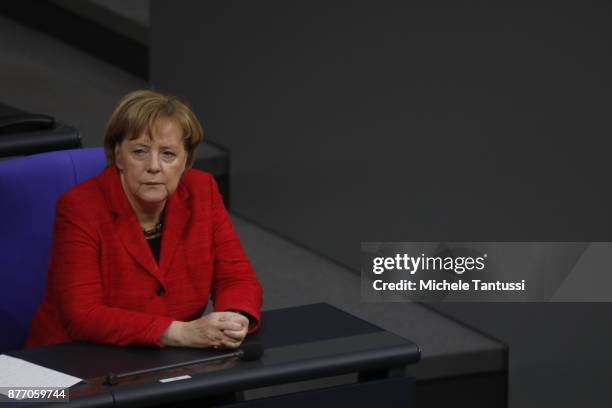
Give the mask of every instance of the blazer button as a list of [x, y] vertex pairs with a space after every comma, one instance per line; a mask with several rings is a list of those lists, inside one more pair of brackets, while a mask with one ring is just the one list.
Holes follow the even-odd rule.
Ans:
[[157, 297], [158, 296], [163, 296], [165, 293], [165, 288], [160, 284], [156, 290]]

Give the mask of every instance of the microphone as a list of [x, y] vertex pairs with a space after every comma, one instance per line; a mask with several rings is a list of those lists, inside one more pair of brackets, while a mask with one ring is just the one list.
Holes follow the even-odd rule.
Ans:
[[243, 361], [255, 361], [261, 358], [264, 353], [264, 349], [260, 343], [252, 342], [254, 343], [245, 343], [238, 349], [231, 352], [181, 363], [177, 363], [164, 366], [147, 369], [139, 370], [118, 374], [109, 372], [105, 378], [104, 384], [109, 385], [117, 385], [122, 378], [151, 373], [191, 365], [233, 358], [237, 358]]
[[256, 342], [248, 343], [242, 345], [237, 352], [240, 360], [247, 361], [254, 361], [260, 359], [264, 353], [264, 350], [261, 344]]

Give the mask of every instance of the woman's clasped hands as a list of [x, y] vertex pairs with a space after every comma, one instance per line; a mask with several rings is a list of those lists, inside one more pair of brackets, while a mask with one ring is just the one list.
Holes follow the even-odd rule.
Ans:
[[239, 347], [244, 339], [247, 333], [249, 325], [249, 320], [244, 316], [238, 313], [226, 311], [224, 312], [214, 312], [206, 314], [195, 320], [187, 322], [175, 321], [169, 326], [165, 333], [161, 336], [161, 340], [165, 345], [172, 346], [192, 347], [235, 348]]

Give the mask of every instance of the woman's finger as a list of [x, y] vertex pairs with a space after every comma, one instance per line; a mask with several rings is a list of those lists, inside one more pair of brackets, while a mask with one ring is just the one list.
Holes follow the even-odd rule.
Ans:
[[241, 341], [230, 340], [230, 339], [226, 337], [223, 341], [222, 343], [223, 347], [232, 348], [237, 348], [241, 345], [242, 341], [240, 340]]
[[217, 323], [216, 327], [220, 330], [222, 331], [227, 330], [238, 331], [243, 329], [243, 326], [239, 323], [235, 321], [225, 320], [226, 321], [221, 321]]
[[224, 312], [223, 316], [220, 320], [228, 321], [232, 321], [237, 323], [244, 327], [248, 327], [249, 323], [249, 319], [244, 316], [238, 313], [232, 312]]
[[224, 330], [223, 333], [225, 336], [231, 338], [229, 339], [238, 340], [243, 340], [246, 335], [246, 331], [244, 330], [236, 330], [238, 331], [232, 330]]

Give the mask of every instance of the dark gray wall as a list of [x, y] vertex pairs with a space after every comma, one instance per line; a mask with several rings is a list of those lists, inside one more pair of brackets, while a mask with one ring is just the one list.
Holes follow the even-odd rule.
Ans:
[[[612, 71], [612, 9], [604, 3], [525, 2], [526, 7], [516, 7], [517, 2], [495, 2], [496, 6], [459, 6], [458, 2], [349, 1], [339, 2], [228, 1], [220, 2], [153, 2], [151, 9], [151, 76], [153, 85], [187, 98], [203, 119], [210, 138], [232, 149], [232, 198], [235, 211], [357, 270], [359, 241], [564, 241], [612, 241], [611, 135]], [[512, 351], [511, 396], [516, 406], [543, 401], [565, 403], [593, 395], [591, 406], [608, 406], [612, 399], [608, 387], [612, 354], [599, 339], [611, 340], [611, 306], [605, 305], [440, 305], [441, 309], [509, 342]], [[568, 387], [565, 378], [577, 370], [574, 387]], [[532, 376], [543, 377], [540, 387]]]
[[461, 304], [441, 303], [435, 305], [437, 309], [468, 323], [506, 342], [510, 348], [509, 387], [510, 407], [556, 408], [593, 407], [603, 408], [612, 406], [612, 351], [610, 345], [612, 341], [611, 325], [612, 305], [608, 303], [595, 304], [591, 303], [481, 303]]

